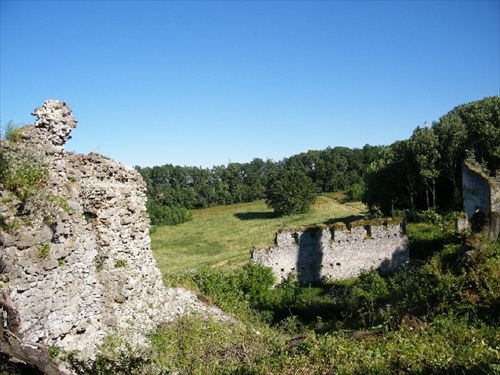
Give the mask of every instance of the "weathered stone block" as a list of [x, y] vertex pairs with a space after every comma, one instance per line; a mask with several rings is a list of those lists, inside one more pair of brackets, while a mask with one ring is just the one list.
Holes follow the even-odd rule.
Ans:
[[409, 260], [409, 253], [408, 240], [404, 223], [394, 224], [379, 224], [375, 225], [364, 222], [358, 222], [350, 229], [343, 229], [339, 226], [308, 228], [304, 230], [294, 229], [281, 230], [276, 237], [276, 246], [268, 248], [252, 250], [251, 256], [254, 261], [264, 266], [271, 268], [278, 282], [286, 279], [291, 273], [301, 284], [318, 283], [330, 280], [337, 280], [350, 278], [358, 276], [363, 270], [377, 269], [385, 273], [392, 273]]
[[[47, 345], [56, 345], [66, 350], [77, 350], [85, 357], [94, 357], [105, 336], [111, 334], [120, 336], [134, 345], [146, 342], [145, 336], [160, 323], [172, 321], [178, 317], [177, 311], [195, 310], [222, 315], [217, 309], [204, 307], [191, 292], [183, 291], [193, 298], [186, 303], [181, 292], [170, 293], [164, 286], [150, 248], [149, 221], [146, 210], [146, 185], [137, 171], [98, 154], [80, 155], [64, 152], [63, 147], [77, 123], [66, 103], [50, 100], [33, 112], [38, 117], [34, 125], [22, 128], [23, 143], [19, 147], [39, 151], [49, 171], [46, 196], [58, 196], [68, 207], [56, 209], [50, 216], [50, 223], [46, 223], [43, 212], [32, 212], [31, 224], [9, 234], [2, 232], [0, 241], [4, 254], [2, 258], [4, 270], [8, 272], [8, 284], [12, 300], [22, 318], [21, 333], [26, 341], [42, 341]], [[2, 204], [2, 212], [15, 218], [17, 201]], [[117, 262], [125, 259], [126, 267], [116, 268]]]

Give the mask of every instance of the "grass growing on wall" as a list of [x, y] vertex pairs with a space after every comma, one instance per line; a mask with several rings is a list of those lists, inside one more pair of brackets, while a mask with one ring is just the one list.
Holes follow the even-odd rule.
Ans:
[[304, 214], [281, 217], [275, 217], [272, 211], [268, 208], [263, 200], [249, 203], [226, 206], [220, 206], [192, 211], [193, 217], [192, 221], [174, 227], [166, 226], [153, 228], [151, 233], [152, 247], [158, 266], [164, 275], [171, 275], [208, 265], [239, 265], [249, 261], [251, 247], [263, 247], [273, 245], [276, 232], [283, 227], [298, 227], [304, 225], [324, 223], [330, 223], [336, 219], [360, 217], [365, 211], [365, 207], [360, 203], [353, 203], [341, 204], [343, 196], [338, 193], [326, 196], [319, 196], [311, 211]]

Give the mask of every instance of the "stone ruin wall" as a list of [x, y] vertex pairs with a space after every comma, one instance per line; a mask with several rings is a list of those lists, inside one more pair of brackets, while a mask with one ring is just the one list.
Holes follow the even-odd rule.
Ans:
[[[149, 233], [150, 225], [146, 210], [146, 185], [137, 171], [98, 154], [81, 155], [64, 152], [64, 145], [76, 123], [66, 103], [50, 100], [33, 112], [37, 119], [34, 125], [22, 128], [22, 142], [3, 145], [10, 154], [36, 153], [35, 159], [49, 169], [49, 180], [41, 194], [24, 208], [20, 201], [0, 186], [0, 217], [9, 229], [0, 231], [0, 280], [21, 316], [20, 331], [24, 340], [58, 346], [66, 350], [78, 350], [83, 357], [94, 357], [106, 335], [117, 335], [136, 345], [145, 343], [145, 335], [159, 323], [172, 321], [182, 314], [192, 311], [221, 315], [219, 310], [203, 305], [195, 296], [186, 290], [165, 288], [151, 251]], [[15, 226], [16, 219], [28, 225]], [[40, 255], [42, 250], [47, 251], [45, 256]]]
[[473, 166], [464, 164], [462, 167], [462, 186], [464, 210], [469, 221], [480, 220], [481, 230], [486, 232], [490, 240], [494, 241], [498, 239], [500, 234], [500, 171], [497, 171], [495, 177], [489, 176], [478, 168]]
[[377, 269], [383, 273], [391, 273], [409, 260], [409, 249], [405, 223], [398, 223], [361, 221], [352, 223], [351, 228], [347, 229], [344, 225], [322, 226], [312, 227], [302, 230], [285, 229], [277, 233], [274, 247], [253, 249], [251, 256], [254, 261], [264, 266], [271, 268], [278, 282], [284, 281], [291, 273], [301, 284], [317, 283], [332, 280], [339, 280], [357, 277], [363, 270]]

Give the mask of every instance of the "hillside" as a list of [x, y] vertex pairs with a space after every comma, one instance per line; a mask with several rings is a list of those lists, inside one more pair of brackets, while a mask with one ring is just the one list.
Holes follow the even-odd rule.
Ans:
[[37, 367], [46, 373], [59, 374], [60, 370], [49, 360], [47, 348], [68, 353], [77, 353], [77, 357], [85, 359], [93, 358], [101, 352], [103, 343], [113, 337], [131, 348], [145, 345], [149, 333], [160, 324], [170, 322], [189, 312], [221, 315], [220, 310], [203, 304], [188, 290], [165, 288], [150, 247], [149, 229], [150, 224], [145, 205], [146, 201], [145, 183], [137, 171], [96, 153], [85, 155], [64, 152], [64, 146], [77, 124], [68, 105], [64, 102], [49, 100], [33, 112], [37, 119], [33, 125], [10, 129], [0, 141], [0, 337], [0, 372], [9, 368], [3, 366], [7, 357]]
[[272, 244], [276, 233], [280, 228], [322, 223], [330, 223], [336, 220], [351, 220], [362, 217], [365, 212], [365, 207], [360, 203], [340, 203], [345, 197], [338, 193], [318, 197], [311, 211], [306, 214], [283, 217], [275, 217], [263, 200], [247, 203], [225, 206], [220, 206], [192, 211], [193, 217], [192, 221], [176, 226], [154, 227], [151, 233], [151, 246], [158, 265], [163, 274], [170, 275], [207, 265], [241, 265], [248, 261], [251, 248], [255, 246], [268, 246]]
[[[348, 203], [340, 192], [320, 195], [309, 213], [277, 217], [262, 200], [193, 210], [191, 221], [176, 226], [150, 227], [146, 211], [146, 184], [137, 171], [98, 154], [78, 155], [64, 152], [64, 145], [76, 123], [66, 102], [48, 101], [34, 113], [38, 118], [34, 125], [12, 130], [2, 139], [0, 151], [0, 246], [0, 372], [21, 371], [26, 363], [48, 374], [74, 373], [79, 374], [388, 374], [500, 374], [500, 244], [498, 240], [498, 178], [470, 175], [464, 182], [466, 203], [474, 202], [470, 218], [455, 212], [442, 216], [434, 210], [398, 211], [411, 221], [408, 225], [411, 260], [393, 275], [381, 275], [374, 269], [364, 271], [356, 278], [313, 285], [300, 285], [290, 277], [277, 285], [272, 270], [248, 261], [251, 247], [272, 245], [277, 230], [353, 221], [365, 215], [367, 207], [358, 202]], [[358, 241], [370, 240], [372, 232]], [[356, 251], [350, 251], [348, 256], [357, 257]], [[457, 218], [464, 224], [458, 230]]]
[[[500, 328], [497, 323], [500, 304], [500, 244], [491, 243], [481, 235], [465, 236], [455, 230], [455, 216], [422, 215], [419, 223], [410, 223], [409, 228], [413, 262], [391, 277], [382, 277], [375, 271], [363, 272], [359, 278], [317, 286], [301, 287], [289, 280], [272, 290], [273, 277], [268, 270], [251, 264], [235, 267], [248, 259], [248, 247], [233, 246], [251, 237], [266, 242], [273, 238], [251, 233], [253, 227], [256, 232], [267, 227], [261, 222], [269, 222], [269, 227], [280, 225], [300, 226], [312, 222], [324, 222], [326, 217], [336, 211], [336, 219], [350, 219], [361, 206], [347, 206], [324, 196], [311, 214], [292, 218], [285, 223], [262, 210], [263, 203], [228, 206], [195, 211], [193, 222], [182, 225], [176, 241], [183, 256], [176, 258], [176, 253], [170, 253], [170, 258], [180, 271], [190, 271], [174, 275], [166, 273], [166, 281], [189, 286], [203, 300], [237, 316], [244, 327], [230, 329], [192, 317], [162, 328], [155, 335], [155, 346], [147, 355], [173, 370], [189, 373], [296, 374], [330, 373], [351, 374], [371, 373], [438, 374], [497, 374], [500, 369]], [[198, 228], [197, 237], [203, 239], [195, 249], [180, 240], [189, 229]], [[152, 235], [156, 256], [163, 253], [157, 233], [165, 234], [171, 227], [160, 228]], [[224, 258], [217, 250], [220, 245], [233, 254]], [[215, 241], [214, 233], [219, 233], [219, 242]], [[238, 220], [248, 218], [241, 225]], [[163, 272], [171, 266], [164, 265]], [[173, 339], [177, 346], [170, 345]]]

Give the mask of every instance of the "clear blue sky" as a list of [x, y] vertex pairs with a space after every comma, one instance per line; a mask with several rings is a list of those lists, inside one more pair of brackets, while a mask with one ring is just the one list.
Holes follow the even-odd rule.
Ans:
[[410, 138], [414, 127], [437, 120], [457, 105], [500, 94], [500, 1], [386, 1], [257, 2], [77, 1], [7, 1], [1, 0], [1, 117], [0, 122], [32, 123], [35, 119], [30, 113], [47, 99], [67, 101], [79, 124], [66, 148], [81, 153], [96, 151], [128, 165], [150, 166], [167, 164], [209, 167], [235, 162], [249, 162], [256, 157], [277, 161], [298, 153], [338, 146], [388, 145], [397, 140]]

